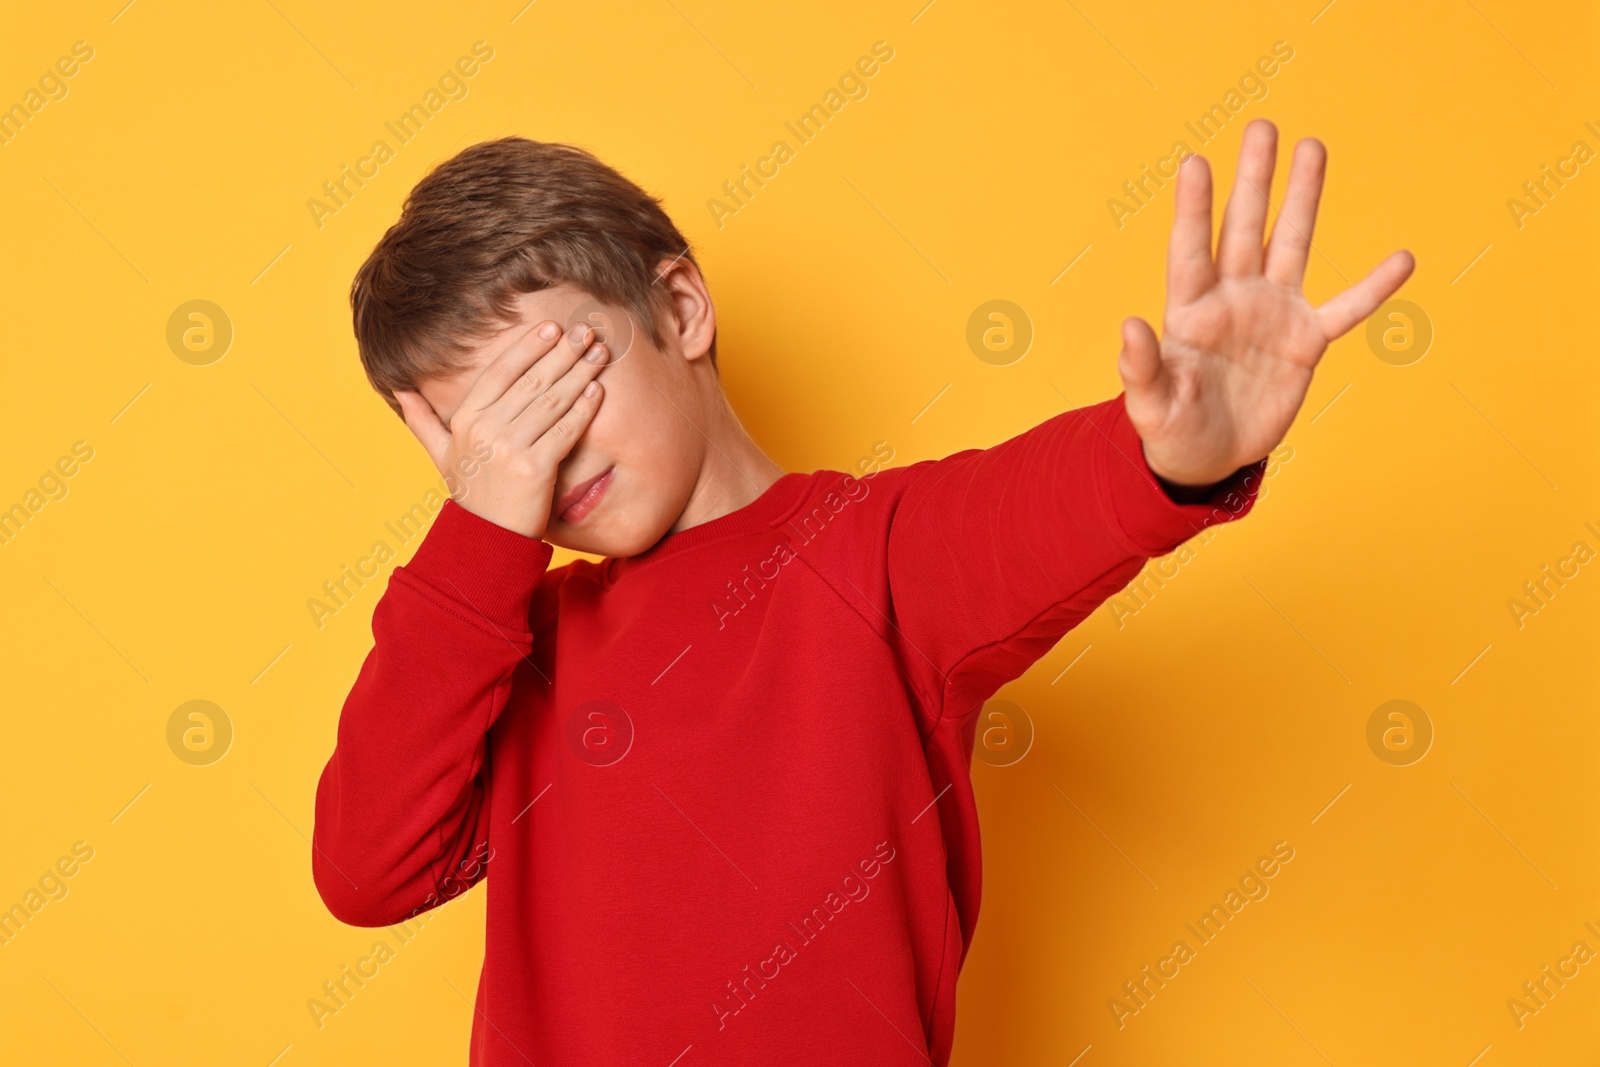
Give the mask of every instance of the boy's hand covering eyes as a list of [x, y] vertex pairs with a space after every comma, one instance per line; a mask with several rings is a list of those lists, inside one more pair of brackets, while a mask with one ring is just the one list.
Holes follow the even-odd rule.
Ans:
[[1169, 246], [1168, 287], [1162, 338], [1143, 319], [1131, 318], [1122, 323], [1123, 347], [1118, 366], [1125, 388], [1127, 414], [1142, 440], [1147, 464], [1161, 479], [1179, 486], [1209, 486], [1263, 457], [1282, 440], [1305, 398], [1314, 370], [1329, 343], [1360, 323], [1400, 287], [1415, 267], [1410, 252], [1394, 252], [1356, 284], [1314, 308], [1301, 291], [1328, 156], [1321, 142], [1307, 138], [1296, 145], [1284, 202], [1263, 248], [1278, 136], [1273, 124], [1257, 119], [1244, 132], [1235, 184], [1227, 205], [1214, 259], [1211, 248], [1212, 182], [1206, 159], [1192, 155], [1179, 167], [1175, 218]]
[[603, 387], [595, 379], [608, 362], [609, 353], [587, 322], [577, 323], [563, 338], [560, 325], [548, 320], [528, 329], [484, 368], [446, 426], [425, 398], [417, 391], [394, 391], [407, 423], [444, 476], [452, 496], [462, 507], [500, 526], [531, 537], [542, 538], [551, 518], [558, 468], [592, 420], [602, 400]]

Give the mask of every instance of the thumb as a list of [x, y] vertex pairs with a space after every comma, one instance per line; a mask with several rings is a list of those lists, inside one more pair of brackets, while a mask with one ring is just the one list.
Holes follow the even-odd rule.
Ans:
[[404, 419], [408, 427], [419, 440], [438, 468], [444, 470], [447, 451], [452, 441], [451, 433], [425, 398], [415, 391], [407, 390], [395, 390], [393, 394], [400, 405]]
[[1143, 318], [1131, 317], [1123, 321], [1121, 330], [1123, 345], [1118, 361], [1118, 370], [1130, 401], [1144, 406], [1163, 399], [1170, 387], [1170, 380], [1161, 361], [1159, 342], [1151, 326]]

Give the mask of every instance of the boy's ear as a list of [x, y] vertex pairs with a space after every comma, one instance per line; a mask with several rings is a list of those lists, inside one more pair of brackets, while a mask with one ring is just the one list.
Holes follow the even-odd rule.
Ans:
[[683, 357], [690, 361], [704, 358], [710, 352], [716, 333], [715, 311], [703, 277], [693, 262], [683, 258], [662, 260], [657, 266], [657, 285], [665, 290], [673, 318], [666, 325]]

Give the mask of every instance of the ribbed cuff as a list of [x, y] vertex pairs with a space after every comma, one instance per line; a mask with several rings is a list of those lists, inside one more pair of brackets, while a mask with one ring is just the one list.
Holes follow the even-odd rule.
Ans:
[[1102, 439], [1101, 470], [1112, 514], [1127, 541], [1144, 556], [1162, 556], [1207, 527], [1241, 518], [1253, 508], [1267, 463], [1266, 459], [1240, 469], [1220, 484], [1207, 499], [1186, 505], [1175, 502], [1161, 486], [1145, 459], [1141, 440], [1127, 415], [1122, 395], [1107, 405]]
[[508, 530], [465, 509], [453, 500], [447, 500], [411, 561], [401, 569], [500, 628], [528, 634], [531, 598], [553, 555], [553, 548], [543, 541]]

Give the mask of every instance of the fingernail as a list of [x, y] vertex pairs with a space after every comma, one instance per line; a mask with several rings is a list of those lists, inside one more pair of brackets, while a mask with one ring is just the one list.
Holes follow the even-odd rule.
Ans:
[[560, 325], [552, 321], [547, 321], [540, 326], [538, 332], [540, 337], [546, 340], [552, 340], [560, 334]]
[[597, 343], [589, 348], [584, 356], [584, 360], [593, 364], [598, 364], [604, 361], [606, 354], [606, 350], [603, 344]]
[[580, 322], [573, 327], [569, 335], [570, 342], [576, 347], [586, 343], [589, 328], [587, 323]]
[[598, 383], [594, 381], [590, 381], [583, 391], [583, 396], [587, 397], [591, 397], [597, 393], [599, 389]]

